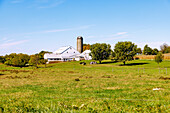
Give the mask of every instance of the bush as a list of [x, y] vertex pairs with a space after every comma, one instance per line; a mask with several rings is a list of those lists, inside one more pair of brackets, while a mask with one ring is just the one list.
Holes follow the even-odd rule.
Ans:
[[12, 66], [21, 67], [27, 66], [26, 65], [29, 61], [30, 58], [29, 55], [20, 53], [20, 54], [13, 53], [9, 55], [7, 55], [5, 56], [5, 60], [4, 64]]
[[158, 64], [162, 62], [164, 57], [160, 51], [155, 57], [155, 62], [159, 63]]

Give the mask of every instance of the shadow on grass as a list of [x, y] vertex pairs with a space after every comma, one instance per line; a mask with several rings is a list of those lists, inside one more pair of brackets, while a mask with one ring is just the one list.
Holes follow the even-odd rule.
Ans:
[[130, 63], [128, 64], [124, 64], [126, 65], [123, 64], [118, 65], [120, 66], [130, 66], [141, 65], [150, 64], [148, 63]]
[[107, 62], [103, 62], [100, 64], [108, 64], [113, 63], [117, 63], [119, 61], [109, 61]]
[[2, 76], [6, 74], [1, 74], [0, 72], [0, 76]]

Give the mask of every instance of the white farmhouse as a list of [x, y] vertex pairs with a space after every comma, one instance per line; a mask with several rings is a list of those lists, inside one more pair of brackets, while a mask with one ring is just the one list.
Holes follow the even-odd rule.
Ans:
[[56, 51], [52, 53], [47, 53], [44, 55], [44, 59], [47, 59], [49, 61], [47, 62], [61, 61], [70, 61], [75, 59], [77, 55], [80, 55], [80, 53], [75, 49], [71, 46], [64, 46], [66, 47], [62, 47], [60, 48]]

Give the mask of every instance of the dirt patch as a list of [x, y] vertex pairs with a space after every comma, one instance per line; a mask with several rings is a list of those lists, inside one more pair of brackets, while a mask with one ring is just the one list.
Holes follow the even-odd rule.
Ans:
[[91, 76], [87, 76], [84, 78], [94, 78]]
[[152, 90], [152, 88], [147, 88], [144, 90]]
[[72, 71], [66, 71], [69, 73], [75, 73]]
[[107, 87], [102, 89], [112, 90], [123, 89], [119, 87]]
[[104, 75], [100, 78], [111, 78], [111, 75]]

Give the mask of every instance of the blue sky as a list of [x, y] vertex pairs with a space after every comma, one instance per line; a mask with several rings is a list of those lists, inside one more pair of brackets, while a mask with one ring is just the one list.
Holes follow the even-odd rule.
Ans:
[[64, 46], [70, 45], [76, 48], [76, 36], [84, 36], [84, 43], [106, 43], [111, 44], [113, 49], [115, 43], [116, 44], [119, 41], [131, 41], [133, 42], [143, 49], [143, 46], [146, 44], [153, 48], [159, 48], [161, 44], [166, 43], [170, 46], [170, 0], [0, 0], [0, 55], [3, 55], [13, 53], [21, 53], [34, 54], [42, 50], [53, 51], [57, 50], [59, 47]]

